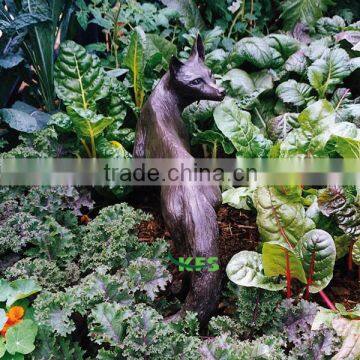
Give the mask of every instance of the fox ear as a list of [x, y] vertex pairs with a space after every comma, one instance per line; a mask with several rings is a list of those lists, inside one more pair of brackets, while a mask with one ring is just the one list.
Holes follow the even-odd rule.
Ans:
[[204, 46], [203, 41], [200, 34], [198, 34], [198, 35], [193, 46], [190, 57], [194, 57], [197, 55], [198, 55], [200, 59], [204, 61], [205, 57], [205, 50]]
[[174, 78], [179, 71], [182, 66], [184, 65], [177, 57], [173, 56], [172, 56], [169, 67], [171, 76]]

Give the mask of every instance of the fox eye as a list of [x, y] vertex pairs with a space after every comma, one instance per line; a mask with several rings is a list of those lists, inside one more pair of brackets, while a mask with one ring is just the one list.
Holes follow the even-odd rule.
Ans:
[[198, 78], [193, 80], [189, 83], [192, 85], [197, 85], [201, 84], [203, 80], [200, 78]]

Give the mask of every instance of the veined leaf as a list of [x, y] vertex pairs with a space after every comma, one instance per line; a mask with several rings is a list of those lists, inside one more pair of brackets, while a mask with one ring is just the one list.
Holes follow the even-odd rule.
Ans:
[[129, 310], [121, 306], [116, 303], [100, 303], [93, 309], [91, 315], [92, 319], [90, 324], [91, 332], [95, 338], [96, 343], [101, 344], [107, 343], [113, 345], [111, 346], [120, 347], [125, 336], [126, 324], [126, 320], [130, 318], [133, 313]]
[[74, 105], [85, 110], [92, 107], [96, 101], [103, 98], [108, 94], [109, 86], [108, 79], [103, 69], [100, 65], [99, 59], [94, 55], [87, 54], [85, 49], [81, 46], [72, 41], [66, 41], [61, 46], [60, 53], [55, 66], [55, 87], [58, 97], [63, 100], [66, 105]]
[[135, 98], [135, 102], [137, 107], [141, 108], [143, 103], [144, 97], [144, 91], [143, 87], [144, 75], [145, 64], [144, 57], [144, 51], [142, 38], [137, 30], [134, 30], [131, 35], [130, 39], [130, 43], [128, 47], [127, 52], [124, 59], [124, 65], [130, 70], [132, 78], [132, 82], [134, 90]]
[[269, 46], [273, 48], [280, 53], [283, 59], [285, 60], [287, 59], [296, 52], [300, 49], [300, 42], [293, 37], [283, 34], [271, 34], [266, 37], [265, 40], [268, 44]]
[[38, 326], [32, 320], [28, 319], [24, 319], [19, 323], [9, 328], [6, 333], [6, 349], [9, 353], [13, 355], [16, 353], [24, 354], [28, 354], [32, 352], [35, 348], [34, 344], [36, 336], [38, 330]]
[[332, 278], [336, 255], [336, 250], [334, 241], [330, 234], [322, 230], [316, 229], [308, 232], [301, 238], [296, 247], [297, 252], [299, 253], [306, 275], [308, 288], [311, 293], [315, 293], [325, 288], [329, 283]]
[[306, 72], [308, 64], [307, 58], [306, 58], [304, 50], [300, 50], [290, 56], [285, 63], [285, 69], [289, 72], [294, 72], [300, 75], [304, 75]]
[[255, 252], [249, 251], [241, 251], [241, 252], [233, 256], [226, 268], [226, 273], [230, 280], [240, 286], [252, 287], [256, 287], [261, 288], [272, 291], [282, 290], [285, 286], [284, 282], [277, 282], [277, 277], [269, 277], [264, 275], [261, 254]]
[[328, 6], [332, 4], [334, 0], [284, 0], [281, 5], [282, 10], [281, 17], [284, 22], [284, 30], [292, 30], [296, 24], [296, 23], [301, 22], [308, 25], [312, 26], [323, 14], [327, 10]]
[[275, 93], [279, 96], [282, 101], [286, 103], [290, 103], [296, 106], [300, 106], [305, 105], [314, 98], [311, 94], [312, 88], [307, 84], [303, 83], [299, 83], [294, 80], [289, 80], [282, 83], [278, 86]]
[[[9, 307], [17, 301], [23, 299], [40, 291], [41, 291], [41, 287], [37, 285], [35, 281], [31, 279], [19, 279], [8, 283], [8, 285], [0, 283], [0, 289], [6, 292], [2, 294], [6, 300], [6, 306]], [[5, 289], [1, 289], [4, 285]]]
[[291, 249], [292, 248], [280, 241], [271, 241], [263, 243], [262, 256], [262, 260], [264, 268], [264, 272], [266, 276], [277, 276], [281, 275], [286, 276], [287, 274], [287, 263], [288, 261], [291, 278], [296, 278], [302, 282], [306, 284], [306, 276], [302, 264], [301, 260], [296, 252]]
[[253, 201], [257, 211], [257, 223], [261, 237], [263, 242], [276, 241], [285, 245], [291, 246], [295, 246], [300, 238], [308, 231], [314, 228], [314, 224], [305, 214], [305, 210], [301, 202], [301, 197], [291, 193], [291, 190], [283, 189], [283, 192], [274, 187], [258, 187], [254, 193], [253, 197]]
[[237, 209], [252, 210], [251, 209], [247, 203], [247, 198], [252, 196], [254, 189], [253, 189], [249, 187], [239, 187], [237, 188], [232, 188], [228, 189], [222, 193], [222, 200], [223, 204], [228, 204], [232, 207], [233, 207]]
[[352, 251], [352, 256], [354, 263], [360, 266], [360, 239], [359, 239], [354, 243]]
[[114, 122], [114, 118], [110, 117], [105, 117], [102, 115], [98, 115], [90, 109], [83, 109], [82, 107], [68, 106], [67, 111], [73, 124], [75, 130], [80, 138], [94, 138], [102, 133], [105, 128]]
[[331, 140], [335, 145], [335, 151], [339, 154], [344, 158], [350, 158], [359, 159], [360, 157], [360, 137], [359, 139], [349, 138], [333, 135], [332, 137], [331, 135]]
[[333, 186], [319, 191], [318, 202], [320, 211], [327, 217], [333, 216], [340, 229], [344, 231], [348, 235], [352, 237], [353, 239], [360, 235], [360, 210], [359, 206], [354, 203], [348, 203], [343, 188], [337, 186]]
[[283, 114], [271, 119], [266, 123], [267, 127], [267, 132], [271, 140], [275, 142], [280, 139], [283, 140], [287, 135], [294, 127], [298, 126], [297, 117], [298, 119], [298, 114], [294, 113], [285, 113]]
[[271, 68], [274, 62], [274, 54], [272, 49], [267, 43], [264, 39], [257, 37], [246, 37], [237, 42], [234, 48], [233, 52], [231, 56], [232, 61], [238, 66], [242, 65], [246, 61], [256, 66], [261, 69]]
[[228, 83], [229, 92], [228, 90], [229, 95], [239, 97], [250, 96], [254, 96], [255, 92], [257, 97], [259, 95], [266, 90], [271, 90], [273, 87], [273, 79], [270, 73], [266, 70], [262, 70], [262, 71], [251, 74], [239, 69], [231, 69], [228, 73], [224, 75], [222, 80], [225, 87]]
[[248, 112], [240, 110], [236, 103], [233, 99], [226, 100], [215, 109], [214, 114], [215, 123], [220, 130], [233, 144], [237, 151], [237, 155], [239, 156], [251, 158], [252, 157], [266, 157], [272, 143], [261, 134], [259, 129], [251, 123], [251, 116]]
[[103, 137], [99, 137], [96, 141], [96, 145], [97, 153], [100, 158], [118, 158], [122, 159], [131, 158], [131, 154], [127, 151], [121, 143], [115, 140], [109, 141]]
[[350, 58], [346, 51], [342, 49], [332, 49], [324, 56], [316, 60], [308, 69], [308, 77], [311, 85], [316, 89], [318, 93], [321, 98], [325, 98], [326, 94], [333, 91], [335, 86], [342, 83], [343, 79], [350, 75], [350, 65], [349, 67]]

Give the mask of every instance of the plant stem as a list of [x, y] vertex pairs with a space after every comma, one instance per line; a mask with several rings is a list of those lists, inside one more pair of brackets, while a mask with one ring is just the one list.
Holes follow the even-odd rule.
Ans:
[[351, 271], [353, 270], [353, 264], [352, 255], [354, 243], [355, 242], [351, 240], [350, 246], [349, 247], [348, 262], [347, 261], [348, 266], [348, 270]]
[[217, 158], [217, 143], [216, 140], [213, 144], [212, 154], [212, 158], [215, 159]]
[[92, 156], [91, 152], [89, 148], [84, 139], [81, 139], [81, 142], [84, 147], [87, 154], [90, 159]]
[[286, 264], [286, 273], [287, 291], [287, 298], [291, 298], [292, 293], [291, 292], [291, 275], [290, 262], [288, 250], [285, 250]]
[[[243, 6], [243, 8], [239, 9], [231, 24], [228, 34], [228, 38], [230, 38], [232, 34], [233, 29], [235, 25], [240, 17], [243, 17], [244, 13], [244, 5]], [[244, 1], [244, 3], [243, 4], [245, 4], [245, 0]]]
[[334, 310], [332, 311], [337, 311], [336, 307], [334, 305], [331, 301], [323, 291], [320, 291], [319, 293], [323, 300], [325, 302], [329, 309]]
[[[254, 11], [254, 0], [251, 0], [250, 11], [250, 16], [252, 16]], [[250, 20], [250, 27], [254, 26], [253, 25], [253, 20]]]
[[308, 300], [309, 300], [310, 296], [310, 287], [312, 283], [312, 279], [314, 272], [315, 256], [315, 252], [313, 252], [312, 255], [310, 265], [309, 273], [309, 277], [307, 280], [306, 290], [305, 299]]

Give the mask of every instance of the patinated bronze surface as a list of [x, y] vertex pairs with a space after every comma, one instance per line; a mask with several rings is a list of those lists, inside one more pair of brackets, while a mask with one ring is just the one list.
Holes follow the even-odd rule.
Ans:
[[[199, 35], [188, 60], [184, 63], [173, 57], [171, 61], [169, 71], [165, 74], [156, 87], [143, 108], [138, 122], [134, 152], [134, 156], [138, 158], [158, 158], [191, 159], [188, 135], [185, 125], [182, 120], [181, 115], [185, 107], [196, 101], [203, 100], [210, 100], [221, 101], [225, 95], [225, 91], [217, 86], [210, 71], [204, 64], [204, 45]], [[218, 187], [207, 185], [203, 186], [188, 184], [161, 186], [161, 193], [162, 213], [167, 227], [176, 245], [178, 252], [184, 256], [209, 258], [218, 256], [218, 248], [217, 244], [218, 230], [215, 210], [221, 200], [221, 193]], [[219, 298], [221, 283], [221, 272], [198, 271], [191, 273], [191, 280], [190, 287], [183, 310], [189, 310], [196, 311], [201, 322], [206, 322], [216, 307]]]

